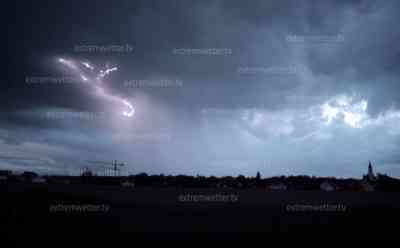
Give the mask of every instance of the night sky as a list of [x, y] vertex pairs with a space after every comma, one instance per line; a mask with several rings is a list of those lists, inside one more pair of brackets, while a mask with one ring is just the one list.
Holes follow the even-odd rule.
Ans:
[[[288, 175], [304, 175], [350, 177], [362, 177], [370, 159], [377, 172], [400, 177], [400, 46], [400, 1], [269, 1], [263, 0], [191, 1], [135, 1], [122, 1], [15, 1], [6, 18], [9, 23], [6, 34], [10, 46], [2, 63], [7, 72], [2, 81], [0, 127], [0, 169], [29, 170], [52, 174], [62, 173], [77, 174], [83, 166], [99, 169], [87, 161], [117, 161], [126, 162], [123, 173], [211, 175], [254, 176], [258, 170], [263, 176]], [[115, 67], [114, 71], [97, 80], [100, 72]], [[132, 105], [134, 112], [123, 101]]]

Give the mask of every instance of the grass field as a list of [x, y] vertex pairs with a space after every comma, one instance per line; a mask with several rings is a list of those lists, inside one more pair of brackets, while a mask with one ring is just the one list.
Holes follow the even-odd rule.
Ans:
[[220, 235], [256, 232], [270, 238], [281, 236], [289, 237], [293, 236], [306, 238], [310, 236], [329, 235], [334, 234], [336, 242], [339, 237], [350, 237], [355, 240], [398, 239], [398, 231], [395, 227], [400, 219], [400, 193], [366, 192], [308, 192], [304, 191], [268, 192], [254, 190], [175, 189], [171, 188], [138, 188], [132, 189], [113, 186], [28, 184], [15, 183], [1, 185], [1, 227], [2, 233], [10, 240], [19, 240], [23, 237], [61, 237], [72, 236], [93, 237], [97, 240], [118, 234], [124, 234], [129, 237], [146, 236], [156, 237], [160, 236], [184, 238], [193, 233]]

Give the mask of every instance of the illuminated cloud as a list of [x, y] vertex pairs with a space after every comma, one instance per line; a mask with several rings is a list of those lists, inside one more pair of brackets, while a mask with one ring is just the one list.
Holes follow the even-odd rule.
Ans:
[[346, 95], [340, 95], [329, 100], [321, 105], [321, 117], [325, 122], [325, 124], [329, 125], [335, 120], [340, 119], [347, 125], [353, 128], [361, 128], [365, 126], [369, 121], [369, 115], [367, 114], [367, 110], [368, 102], [363, 99], [356, 101], [354, 97], [350, 97]]

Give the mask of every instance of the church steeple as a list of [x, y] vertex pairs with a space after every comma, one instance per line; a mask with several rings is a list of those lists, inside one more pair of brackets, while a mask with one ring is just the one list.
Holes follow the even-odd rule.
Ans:
[[368, 178], [369, 180], [374, 181], [376, 178], [374, 174], [372, 164], [371, 166], [371, 161], [369, 161], [368, 170]]

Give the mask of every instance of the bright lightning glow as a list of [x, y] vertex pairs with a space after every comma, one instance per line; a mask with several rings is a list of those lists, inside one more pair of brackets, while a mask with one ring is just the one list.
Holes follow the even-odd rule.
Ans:
[[118, 69], [117, 67], [113, 67], [113, 68], [106, 69], [105, 71], [101, 70], [100, 71], [100, 72], [97, 78], [99, 78], [97, 79], [103, 78], [107, 75], [114, 71], [117, 71]]
[[77, 70], [78, 70], [78, 68], [74, 62], [70, 60], [62, 59], [64, 58], [59, 58], [58, 61], [63, 64], [70, 68], [70, 69]]
[[135, 109], [133, 107], [128, 101], [124, 100], [123, 99], [123, 103], [129, 108], [129, 111], [124, 111], [123, 114], [124, 116], [131, 117], [134, 115], [135, 111]]
[[129, 101], [120, 97], [107, 92], [103, 86], [102, 88], [102, 83], [101, 79], [113, 72], [119, 69], [116, 67], [108, 68], [105, 70], [100, 70], [98, 74], [95, 75], [94, 80], [86, 76], [83, 72], [76, 64], [80, 64], [89, 69], [93, 71], [95, 67], [91, 65], [87, 62], [83, 62], [77, 63], [75, 61], [62, 58], [58, 58], [58, 62], [66, 66], [76, 72], [83, 81], [91, 83], [95, 89], [98, 96], [113, 102], [117, 102], [122, 105], [128, 108], [128, 110], [122, 112], [122, 115], [126, 117], [131, 117], [135, 114], [135, 109]]
[[94, 70], [94, 67], [92, 66], [87, 62], [81, 62], [81, 64], [85, 66], [87, 68], [91, 70]]
[[81, 75], [81, 79], [84, 81], [88, 81], [88, 79], [83, 75]]

